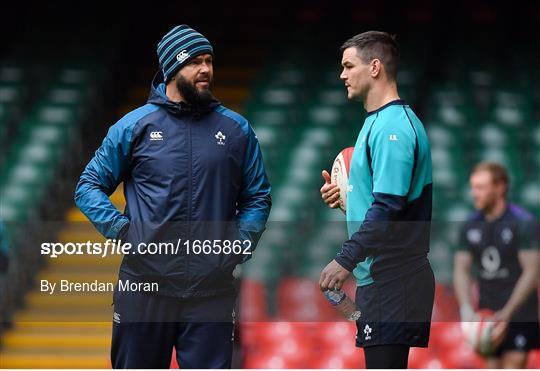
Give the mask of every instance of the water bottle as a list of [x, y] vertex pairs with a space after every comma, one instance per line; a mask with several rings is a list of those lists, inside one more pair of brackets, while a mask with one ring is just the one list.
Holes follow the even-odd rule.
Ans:
[[361, 315], [361, 311], [357, 310], [354, 302], [348, 297], [344, 291], [340, 290], [325, 290], [324, 294], [326, 298], [332, 306], [336, 307], [343, 315], [347, 320], [352, 321], [357, 321]]

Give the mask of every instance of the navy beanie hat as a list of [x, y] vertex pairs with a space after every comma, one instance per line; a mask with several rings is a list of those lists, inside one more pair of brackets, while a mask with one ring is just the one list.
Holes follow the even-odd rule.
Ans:
[[175, 27], [166, 34], [157, 45], [157, 53], [159, 61], [159, 65], [164, 77], [166, 83], [175, 75], [178, 70], [190, 60], [195, 57], [202, 54], [213, 54], [213, 49], [209, 41], [203, 35], [186, 25], [180, 25]]

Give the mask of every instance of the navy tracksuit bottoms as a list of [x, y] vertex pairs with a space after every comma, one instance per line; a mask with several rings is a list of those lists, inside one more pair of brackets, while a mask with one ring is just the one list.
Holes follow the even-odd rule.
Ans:
[[236, 295], [229, 295], [213, 297], [181, 299], [140, 292], [122, 292], [116, 291], [114, 295], [114, 307], [111, 358], [113, 368], [170, 368], [173, 347], [176, 349], [177, 360], [180, 368], [230, 368], [232, 359], [234, 322], [234, 310]]

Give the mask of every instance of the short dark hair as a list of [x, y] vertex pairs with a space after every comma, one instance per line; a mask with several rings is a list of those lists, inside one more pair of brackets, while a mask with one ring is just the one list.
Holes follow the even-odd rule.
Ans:
[[398, 44], [397, 44], [395, 35], [390, 35], [389, 33], [378, 31], [368, 31], [354, 36], [346, 41], [340, 48], [341, 52], [351, 47], [355, 47], [360, 58], [365, 63], [369, 63], [374, 59], [379, 59], [384, 66], [389, 80], [395, 81], [397, 77], [397, 73], [400, 56]]

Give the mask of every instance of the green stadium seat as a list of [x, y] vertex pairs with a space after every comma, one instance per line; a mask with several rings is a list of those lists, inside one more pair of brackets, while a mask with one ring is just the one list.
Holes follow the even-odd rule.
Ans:
[[272, 106], [276, 106], [291, 105], [296, 102], [296, 97], [292, 89], [282, 88], [270, 88], [262, 93], [262, 103]]
[[340, 124], [341, 118], [341, 108], [333, 106], [326, 105], [328, 106], [322, 106], [314, 107], [310, 109], [308, 115], [310, 123], [317, 125], [335, 126]]
[[537, 146], [538, 147], [540, 147], [540, 124], [537, 124], [536, 128], [535, 128], [531, 134], [531, 136], [533, 144]]
[[318, 98], [319, 103], [328, 105], [333, 106], [342, 106], [348, 104], [347, 94], [344, 86], [340, 88], [328, 88], [320, 92]]
[[30, 163], [40, 165], [48, 163], [52, 160], [54, 152], [54, 146], [49, 145], [44, 142], [29, 142], [28, 145], [21, 148], [18, 156], [22, 163]]
[[3, 201], [0, 204], [0, 219], [4, 220], [5, 221], [19, 221], [25, 218], [25, 210], [20, 208], [18, 208], [11, 203]]
[[443, 103], [438, 106], [437, 112], [437, 118], [442, 122], [454, 126], [462, 126], [466, 124], [467, 119], [464, 113], [457, 107], [453, 105]]
[[[3, 220], [12, 221], [23, 221], [35, 206], [35, 202], [39, 200], [43, 195], [44, 187], [40, 187], [36, 182], [36, 180], [32, 178], [32, 179], [25, 179], [26, 183], [20, 183], [12, 182], [4, 187], [1, 191], [0, 196], [2, 200], [2, 212], [1, 210]], [[29, 182], [31, 180], [34, 182]]]
[[524, 116], [523, 112], [518, 107], [510, 106], [499, 106], [495, 108], [494, 115], [495, 119], [499, 122], [512, 127], [516, 127], [524, 121]]
[[288, 113], [282, 109], [278, 108], [267, 108], [265, 105], [264, 108], [258, 108], [249, 113], [249, 107], [247, 117], [256, 129], [259, 125], [280, 126], [285, 126], [288, 121]]
[[63, 136], [63, 131], [61, 127], [50, 125], [45, 126], [38, 126], [34, 128], [31, 132], [31, 138], [32, 142], [41, 141], [46, 144], [52, 145], [59, 142]]
[[422, 84], [421, 78], [423, 74], [419, 71], [413, 69], [409, 67], [401, 68], [398, 74], [398, 81], [399, 91], [400, 97], [406, 101], [410, 105], [414, 108], [417, 104], [420, 97], [418, 85]]
[[452, 245], [449, 240], [447, 234], [441, 235], [434, 235], [432, 230], [432, 238], [436, 241], [430, 245], [429, 259], [436, 276], [436, 281], [439, 283], [448, 284], [452, 284], [452, 265], [451, 263], [453, 259], [452, 253], [450, 248]]
[[450, 208], [446, 210], [445, 210], [443, 219], [448, 222], [461, 222], [466, 221], [471, 211], [470, 207], [469, 207], [464, 204], [455, 204]]
[[[269, 221], [274, 222], [293, 222], [298, 221], [298, 212], [289, 205], [286, 205], [282, 203], [276, 203], [276, 205], [272, 207], [269, 218]], [[274, 197], [277, 199], [277, 196]]]
[[333, 136], [332, 132], [330, 128], [324, 127], [311, 127], [305, 131], [303, 137], [305, 142], [311, 146], [318, 147], [323, 147], [332, 144]]
[[19, 98], [20, 94], [20, 90], [18, 87], [12, 86], [0, 86], [0, 103], [7, 104], [11, 104], [15, 102]]
[[59, 83], [69, 85], [80, 85], [85, 84], [88, 80], [88, 71], [83, 69], [75, 68], [66, 68], [60, 71], [58, 81]]
[[0, 67], [0, 85], [9, 84], [13, 84], [20, 83], [23, 79], [24, 72], [22, 68], [13, 66], [2, 66], [4, 67]]
[[257, 137], [261, 147], [271, 147], [275, 145], [278, 141], [278, 137], [279, 133], [275, 128], [269, 125], [258, 125], [255, 129]]
[[343, 81], [339, 77], [341, 72], [338, 66], [334, 65], [330, 65], [324, 68], [321, 73], [318, 74], [319, 78], [316, 83], [320, 85], [318, 86], [323, 86], [327, 88], [332, 88], [336, 90], [341, 90], [345, 94], [346, 92]]
[[44, 123], [51, 124], [68, 124], [73, 123], [75, 113], [75, 109], [71, 107], [67, 107], [51, 105], [45, 105], [38, 113], [38, 119]]
[[481, 69], [472, 69], [469, 74], [469, 82], [476, 88], [489, 88], [493, 86], [494, 81], [493, 72]]
[[58, 105], [74, 105], [79, 104], [82, 98], [83, 93], [80, 89], [59, 87], [51, 90], [48, 99], [50, 103]]
[[[520, 192], [521, 196], [521, 201], [525, 206], [535, 210], [536, 212], [540, 211], [540, 179], [535, 180], [537, 181], [532, 181], [523, 185]], [[538, 219], [538, 212], [536, 216]]]
[[283, 256], [283, 251], [289, 247], [291, 243], [291, 233], [290, 228], [291, 224], [283, 222], [272, 222], [267, 225], [267, 230], [263, 235], [255, 252], [256, 259], [252, 259], [242, 266], [243, 270], [242, 272], [246, 277], [268, 283], [276, 283], [282, 273], [281, 268], [283, 265], [281, 263]]
[[430, 141], [431, 146], [434, 148], [441, 148], [448, 149], [455, 146], [459, 146], [459, 144], [454, 131], [438, 123], [434, 122], [428, 122], [427, 125], [427, 131]]
[[43, 180], [43, 175], [44, 171], [40, 168], [32, 164], [25, 163], [17, 164], [11, 168], [11, 172], [9, 176], [9, 183], [16, 185], [22, 186], [31, 185], [36, 185]]
[[494, 106], [492, 107], [493, 117], [500, 123], [509, 127], [514, 127], [518, 126], [524, 122], [527, 117], [532, 117], [532, 101], [522, 90], [510, 89], [497, 89], [494, 96]]
[[333, 258], [340, 249], [342, 244], [347, 238], [347, 231], [345, 217], [343, 213], [339, 210], [326, 208], [321, 201], [318, 206], [323, 208], [314, 228], [314, 233], [306, 242], [300, 260], [307, 262], [300, 270], [300, 274], [312, 278], [318, 278], [323, 267]]

